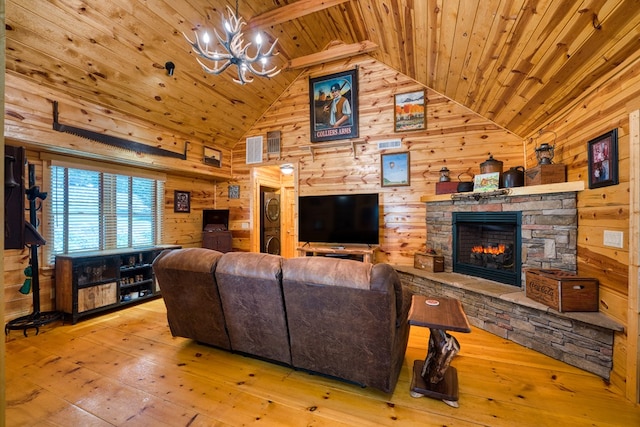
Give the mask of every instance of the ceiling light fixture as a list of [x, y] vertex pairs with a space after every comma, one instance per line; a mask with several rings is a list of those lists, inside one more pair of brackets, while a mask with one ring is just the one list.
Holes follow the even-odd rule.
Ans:
[[[281, 71], [275, 66], [267, 70], [266, 66], [269, 58], [278, 54], [273, 52], [278, 40], [277, 38], [268, 50], [262, 52], [262, 38], [259, 33], [256, 37], [256, 53], [252, 56], [247, 52], [252, 43], [245, 44], [242, 28], [246, 24], [242, 18], [238, 16], [238, 0], [236, 0], [235, 14], [231, 8], [227, 5], [228, 19], [223, 19], [224, 39], [220, 36], [216, 29], [213, 30], [218, 42], [214, 44], [224, 47], [224, 52], [209, 49], [210, 36], [205, 32], [202, 36], [202, 40], [195, 31], [195, 41], [191, 41], [183, 32], [184, 36], [197, 55], [214, 63], [214, 68], [205, 65], [200, 59], [196, 59], [206, 73], [219, 75], [232, 65], [237, 67], [238, 79], [234, 78], [235, 82], [243, 85], [253, 81], [252, 75], [263, 77], [273, 77]], [[260, 68], [256, 68], [257, 63]]]
[[282, 164], [280, 167], [281, 173], [285, 175], [291, 175], [294, 171], [294, 166], [291, 164]]

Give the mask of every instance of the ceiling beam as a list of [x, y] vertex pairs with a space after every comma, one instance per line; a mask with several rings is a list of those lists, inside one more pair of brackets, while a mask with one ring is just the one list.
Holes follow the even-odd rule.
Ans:
[[284, 68], [288, 70], [303, 68], [339, 60], [361, 54], [372, 52], [378, 48], [377, 44], [368, 40], [351, 44], [340, 44], [323, 51], [308, 55], [292, 59], [288, 63]]
[[247, 23], [248, 28], [260, 27], [264, 27], [281, 24], [287, 22], [298, 19], [310, 14], [333, 7], [353, 0], [299, 0], [294, 3], [280, 7], [252, 18]]

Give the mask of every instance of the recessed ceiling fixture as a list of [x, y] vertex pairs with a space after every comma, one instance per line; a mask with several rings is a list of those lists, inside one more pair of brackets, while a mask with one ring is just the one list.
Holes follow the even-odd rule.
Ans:
[[[235, 12], [227, 5], [228, 18], [223, 20], [223, 25], [225, 38], [221, 37], [214, 27], [213, 31], [217, 40], [214, 44], [215, 50], [210, 50], [209, 44], [211, 40], [207, 31], [203, 34], [201, 39], [195, 31], [195, 41], [191, 41], [183, 32], [184, 37], [192, 47], [195, 53], [199, 56], [214, 63], [214, 68], [205, 65], [200, 59], [196, 59], [206, 73], [219, 75], [232, 65], [237, 67], [238, 78], [233, 78], [236, 83], [243, 84], [253, 82], [253, 75], [264, 77], [273, 77], [281, 71], [275, 66], [267, 70], [268, 58], [278, 54], [273, 52], [278, 39], [263, 53], [262, 38], [259, 33], [255, 40], [256, 45], [255, 52], [253, 56], [248, 53], [251, 43], [245, 43], [242, 28], [246, 24], [242, 18], [238, 16], [238, 0], [236, 0]], [[219, 45], [224, 49], [221, 53], [216, 49]]]

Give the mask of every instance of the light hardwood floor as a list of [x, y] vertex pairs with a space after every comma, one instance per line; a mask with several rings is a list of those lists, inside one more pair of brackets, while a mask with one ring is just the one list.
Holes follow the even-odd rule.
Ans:
[[204, 346], [182, 338], [170, 337], [163, 301], [159, 299], [70, 325], [57, 324], [44, 327], [37, 336], [31, 331], [26, 339], [20, 331], [11, 331], [6, 344], [6, 364], [7, 426], [266, 426], [640, 426], [640, 407], [623, 399], [619, 392], [595, 376], [477, 329], [468, 334], [455, 334], [463, 348], [452, 364], [458, 369], [460, 386], [460, 407], [456, 409], [434, 399], [409, 397], [410, 367], [415, 359], [424, 358], [428, 329], [413, 327], [403, 369], [394, 394], [390, 395]]

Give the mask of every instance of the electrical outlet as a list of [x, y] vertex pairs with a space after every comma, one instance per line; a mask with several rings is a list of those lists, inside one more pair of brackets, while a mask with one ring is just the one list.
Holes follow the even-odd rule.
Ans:
[[624, 234], [620, 231], [613, 231], [605, 230], [603, 238], [603, 244], [610, 247], [621, 248], [623, 247], [623, 240]]

